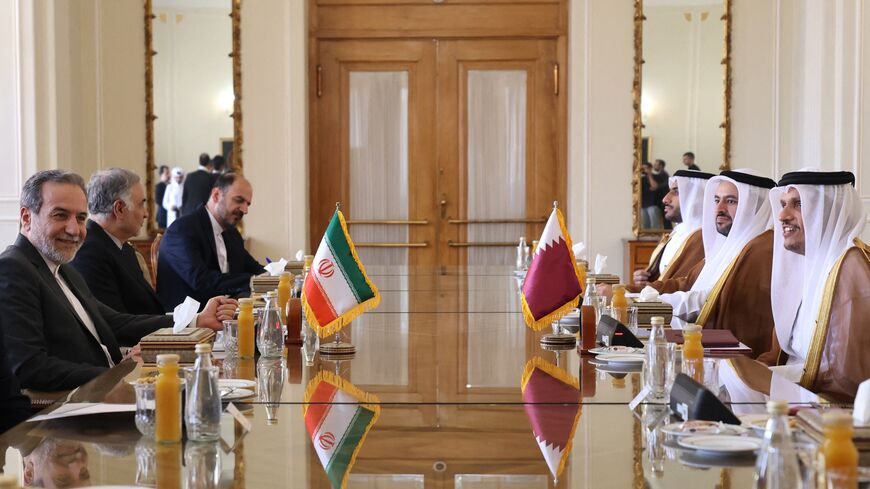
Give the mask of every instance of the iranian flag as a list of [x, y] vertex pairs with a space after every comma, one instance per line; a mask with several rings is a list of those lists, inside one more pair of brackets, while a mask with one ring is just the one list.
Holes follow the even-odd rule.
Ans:
[[305, 394], [303, 412], [306, 428], [319, 459], [334, 489], [344, 488], [356, 457], [361, 448], [367, 434], [378, 418], [380, 411], [379, 400], [375, 396], [361, 391], [357, 387], [331, 372], [323, 371], [309, 383]]
[[581, 291], [580, 274], [572, 249], [572, 242], [564, 223], [564, 219], [558, 208], [554, 208], [545, 226], [522, 287], [522, 307], [526, 324], [534, 330], [539, 330], [549, 325], [577, 307]]
[[380, 296], [377, 289], [367, 276], [363, 265], [359, 259], [350, 236], [342, 213], [336, 210], [320, 243], [303, 286], [302, 302], [308, 324], [322, 337], [334, 334], [362, 313], [378, 306], [380, 302]]
[[526, 364], [521, 385], [523, 402], [533, 433], [550, 471], [556, 480], [561, 474], [572, 448], [572, 442], [581, 413], [579, 381], [563, 370], [539, 357], [535, 357]]

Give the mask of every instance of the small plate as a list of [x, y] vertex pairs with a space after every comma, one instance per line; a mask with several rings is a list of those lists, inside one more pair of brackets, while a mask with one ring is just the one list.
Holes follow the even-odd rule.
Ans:
[[697, 450], [701, 452], [720, 454], [728, 454], [745, 453], [757, 451], [762, 446], [762, 440], [758, 438], [728, 435], [702, 435], [700, 436], [688, 436], [679, 439], [678, 443], [681, 447]]
[[594, 365], [596, 370], [602, 372], [614, 374], [627, 374], [641, 371], [643, 365], [637, 364], [611, 364], [607, 363], [601, 364], [602, 363], [589, 362]]
[[701, 435], [741, 435], [750, 431], [745, 427], [704, 420], [691, 420], [693, 421], [671, 423], [662, 427], [662, 432], [671, 435], [680, 437], [684, 436]]
[[645, 359], [645, 355], [638, 353], [611, 353], [607, 354], [597, 355], [596, 360], [605, 361], [611, 364], [642, 364]]
[[248, 389], [241, 388], [237, 388], [232, 390], [226, 394], [221, 396], [221, 399], [225, 401], [228, 400], [234, 400], [247, 398], [255, 396], [254, 392]]
[[626, 346], [611, 346], [607, 347], [597, 347], [589, 350], [589, 352], [595, 355], [614, 354], [639, 353], [643, 350], [642, 349]]
[[219, 386], [221, 389], [240, 388], [248, 388], [256, 386], [256, 382], [252, 380], [244, 379], [219, 379]]
[[[742, 426], [752, 429], [759, 433], [764, 433], [766, 429], [766, 425], [771, 415], [768, 414], [757, 413], [759, 414], [748, 414], [740, 416]], [[790, 429], [794, 430], [797, 425], [797, 417], [789, 416], [788, 420]]]

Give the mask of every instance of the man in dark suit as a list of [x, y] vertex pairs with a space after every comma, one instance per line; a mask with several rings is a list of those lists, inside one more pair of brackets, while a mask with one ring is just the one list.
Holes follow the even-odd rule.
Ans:
[[243, 239], [235, 227], [248, 212], [253, 193], [251, 185], [243, 176], [233, 173], [227, 173], [219, 176], [205, 206], [193, 214], [184, 216], [172, 224], [161, 241], [158, 263], [157, 284], [157, 293], [166, 310], [170, 310], [189, 296], [202, 302], [202, 298], [225, 294], [232, 296], [250, 293], [249, 283], [252, 275], [263, 273], [265, 269], [245, 250]]
[[163, 201], [167, 185], [171, 177], [169, 167], [165, 165], [161, 165], [159, 169], [158, 182], [155, 187], [156, 220], [157, 226], [160, 229], [165, 229], [167, 226], [167, 211], [163, 206]]
[[127, 241], [138, 234], [148, 214], [144, 188], [138, 175], [126, 169], [112, 168], [94, 174], [88, 185], [88, 205], [91, 218], [86, 222], [87, 236], [71, 264], [82, 276], [95, 297], [102, 303], [119, 312], [138, 314], [163, 314], [164, 310], [150, 282], [146, 280], [134, 249]]
[[26, 419], [31, 413], [29, 399], [21, 393], [18, 381], [8, 365], [7, 357], [9, 356], [3, 340], [3, 335], [0, 333], [0, 434]]
[[[174, 320], [170, 316], [134, 315], [120, 313], [101, 303], [95, 298], [78, 272], [68, 264], [74, 257], [86, 235], [87, 203], [83, 180], [79, 175], [63, 170], [50, 170], [37, 173], [27, 180], [21, 192], [20, 236], [0, 257], [0, 329], [3, 333], [8, 355], [7, 362], [23, 388], [44, 391], [53, 391], [73, 389], [99, 375], [122, 359], [119, 345], [133, 346], [144, 336], [160, 328], [172, 326]], [[230, 300], [214, 299], [195, 320], [197, 326], [221, 329], [220, 319], [230, 316], [236, 305]]]
[[199, 207], [204, 204], [209, 197], [217, 175], [212, 173], [212, 162], [208, 154], [202, 153], [199, 158], [199, 168], [195, 171], [188, 174], [185, 179], [183, 184], [182, 203], [181, 215], [190, 215]]

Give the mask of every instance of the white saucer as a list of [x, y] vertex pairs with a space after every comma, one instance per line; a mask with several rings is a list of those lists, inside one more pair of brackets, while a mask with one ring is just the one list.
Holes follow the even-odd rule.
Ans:
[[679, 437], [686, 436], [711, 435], [741, 435], [746, 433], [750, 430], [744, 427], [736, 425], [731, 425], [717, 422], [700, 420], [693, 420], [693, 421], [670, 423], [662, 427], [662, 432], [670, 435]]
[[233, 390], [225, 395], [220, 396], [222, 400], [235, 400], [247, 398], [255, 396], [254, 392], [248, 389], [239, 388]]
[[645, 355], [638, 353], [610, 353], [606, 354], [597, 355], [596, 360], [608, 362], [610, 364], [642, 364], [645, 359]]
[[589, 350], [589, 352], [595, 355], [616, 354], [639, 353], [644, 350], [638, 348], [626, 346], [610, 346], [608, 347], [597, 347]]
[[256, 382], [252, 380], [244, 379], [219, 379], [219, 387], [223, 389], [236, 388], [248, 388], [256, 386]]
[[720, 454], [728, 454], [745, 453], [757, 451], [762, 446], [762, 440], [758, 438], [750, 437], [727, 435], [703, 435], [699, 436], [689, 436], [678, 439], [678, 444], [683, 447], [693, 449], [702, 452]]

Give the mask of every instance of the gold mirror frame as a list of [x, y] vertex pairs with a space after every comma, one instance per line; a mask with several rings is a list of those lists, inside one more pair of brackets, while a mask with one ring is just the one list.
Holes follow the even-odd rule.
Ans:
[[[632, 196], [633, 231], [636, 237], [651, 236], [657, 236], [665, 233], [666, 229], [646, 229], [641, 227], [640, 211], [641, 199], [641, 179], [643, 132], [644, 126], [642, 120], [641, 105], [643, 55], [643, 24], [646, 19], [643, 8], [643, 0], [634, 0], [634, 74], [632, 90], [634, 115], [633, 124], [633, 163]], [[721, 18], [724, 23], [724, 55], [721, 63], [724, 67], [724, 119], [720, 126], [723, 132], [722, 161], [719, 167], [720, 171], [729, 170], [731, 154], [731, 123], [730, 116], [732, 88], [731, 54], [732, 40], [732, 8], [733, 0], [723, 0], [724, 13]]]
[[[149, 215], [147, 226], [148, 236], [153, 238], [158, 230], [156, 226], [156, 212], [152, 211], [155, 207], [154, 173], [156, 169], [154, 158], [154, 121], [158, 117], [154, 114], [153, 91], [153, 57], [158, 54], [153, 48], [153, 29], [152, 25], [154, 18], [152, 0], [143, 0], [145, 36], [145, 77], [146, 113], [145, 117], [146, 127], [146, 157], [145, 176], [146, 196]], [[241, 100], [242, 95], [241, 86], [241, 49], [240, 22], [241, 0], [231, 0], [232, 42], [232, 52], [227, 55], [232, 58], [233, 92], [234, 96], [233, 113], [229, 115], [234, 119], [233, 128], [233, 147], [231, 165], [236, 172], [243, 173], [242, 147], [243, 143]]]

